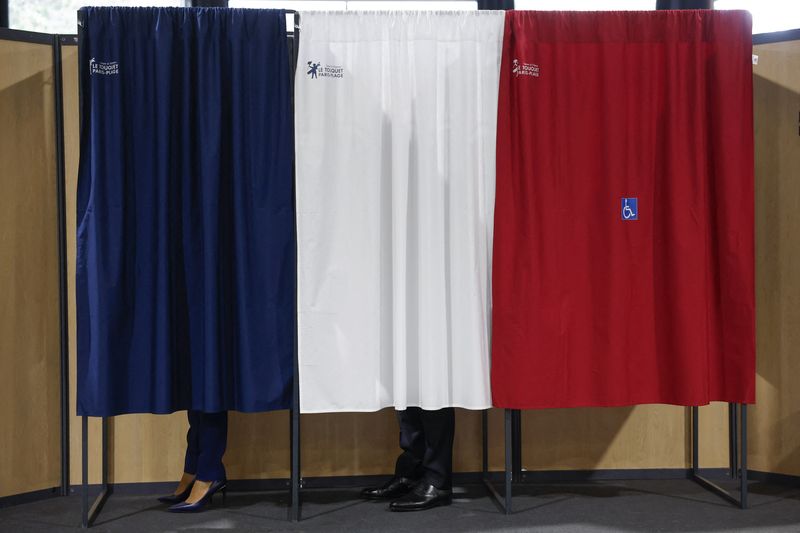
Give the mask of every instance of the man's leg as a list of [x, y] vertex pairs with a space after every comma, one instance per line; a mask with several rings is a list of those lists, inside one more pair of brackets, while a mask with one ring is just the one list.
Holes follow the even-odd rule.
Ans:
[[400, 447], [403, 451], [396, 461], [395, 476], [414, 480], [422, 479], [424, 472], [423, 463], [426, 451], [426, 444], [423, 426], [422, 409], [415, 407], [409, 407], [405, 410], [396, 412], [400, 430]]
[[409, 492], [418, 480], [422, 478], [424, 471], [422, 464], [425, 453], [425, 444], [420, 409], [416, 407], [410, 407], [405, 410], [396, 412], [400, 430], [400, 446], [403, 451], [396, 461], [395, 476], [382, 486], [364, 489], [361, 493], [362, 497], [374, 500], [388, 500], [397, 498]]
[[452, 451], [454, 439], [455, 423], [455, 415], [453, 407], [438, 410], [428, 411], [421, 411], [420, 415], [425, 443], [425, 450], [422, 462], [423, 472], [423, 478], [410, 493], [390, 504], [390, 511], [419, 511], [450, 504], [452, 500]]
[[455, 413], [453, 408], [445, 408], [440, 410], [428, 411], [422, 411], [421, 418], [425, 443], [425, 451], [422, 463], [424, 471], [424, 477], [427, 482], [439, 489], [452, 490], [452, 472], [453, 450], [455, 427]]

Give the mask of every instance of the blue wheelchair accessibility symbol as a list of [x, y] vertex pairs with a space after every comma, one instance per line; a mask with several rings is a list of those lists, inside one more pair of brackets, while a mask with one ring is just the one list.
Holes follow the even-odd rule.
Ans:
[[638, 220], [638, 198], [621, 198], [621, 216], [624, 221]]

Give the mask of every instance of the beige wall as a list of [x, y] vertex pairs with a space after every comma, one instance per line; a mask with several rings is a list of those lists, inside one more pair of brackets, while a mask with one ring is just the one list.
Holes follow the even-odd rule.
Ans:
[[0, 41], [0, 412], [0, 497], [53, 487], [60, 484], [60, 438], [59, 375], [60, 371], [57, 224], [55, 164], [54, 94], [52, 84], [52, 48], [48, 45]]
[[756, 166], [757, 373], [757, 406], [753, 410], [749, 455], [751, 468], [800, 476], [800, 310], [800, 41], [755, 46], [754, 52], [760, 59], [754, 67]]

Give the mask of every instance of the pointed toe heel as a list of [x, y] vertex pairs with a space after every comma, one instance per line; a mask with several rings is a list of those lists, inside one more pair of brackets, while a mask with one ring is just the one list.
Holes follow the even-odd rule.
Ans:
[[193, 513], [202, 511], [206, 507], [211, 505], [214, 495], [221, 490], [223, 499], [223, 507], [225, 504], [225, 497], [227, 490], [227, 480], [213, 481], [207, 491], [200, 500], [194, 503], [179, 503], [170, 507], [167, 511], [179, 513]]
[[158, 497], [158, 501], [165, 504], [173, 505], [185, 501], [189, 496], [193, 488], [194, 482], [191, 482], [188, 486], [184, 491], [178, 494], [174, 494]]

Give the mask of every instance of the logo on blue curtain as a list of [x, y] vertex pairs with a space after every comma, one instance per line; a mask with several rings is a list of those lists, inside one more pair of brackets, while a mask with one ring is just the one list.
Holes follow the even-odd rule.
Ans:
[[324, 65], [320, 62], [307, 61], [307, 74], [311, 79], [326, 78], [343, 78], [344, 69], [342, 66], [334, 65]]
[[624, 221], [638, 220], [638, 198], [621, 198], [621, 216]]
[[517, 59], [513, 59], [512, 64], [512, 73], [517, 77], [523, 76], [536, 77], [540, 77], [540, 68], [537, 64], [531, 63], [521, 62]]
[[105, 62], [97, 62], [95, 58], [91, 58], [89, 62], [90, 75], [98, 74], [101, 75], [115, 75], [119, 74], [119, 61]]

